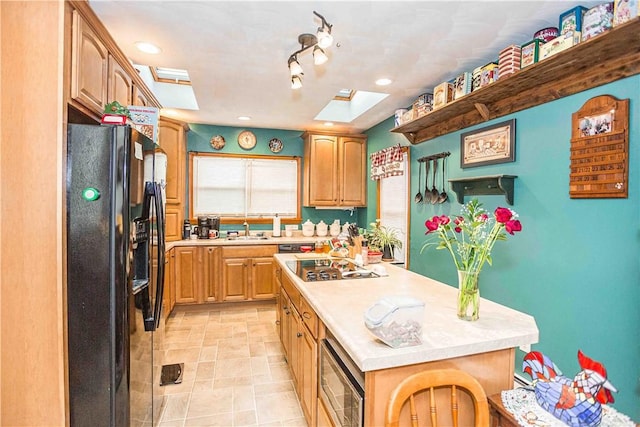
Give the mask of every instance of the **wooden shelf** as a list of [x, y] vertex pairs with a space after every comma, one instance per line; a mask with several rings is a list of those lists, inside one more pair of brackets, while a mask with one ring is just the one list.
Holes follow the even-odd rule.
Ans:
[[588, 40], [530, 66], [508, 77], [477, 90], [438, 109], [391, 130], [391, 132], [402, 133], [411, 143], [415, 144], [480, 123], [542, 104], [640, 73], [640, 17], [610, 30], [604, 34]]
[[509, 205], [513, 205], [514, 195], [514, 180], [518, 176], [510, 175], [494, 175], [490, 176], [485, 176], [465, 178], [455, 179], [449, 179], [452, 189], [456, 194], [458, 203], [463, 204], [465, 195], [500, 195], [504, 194], [506, 200]]

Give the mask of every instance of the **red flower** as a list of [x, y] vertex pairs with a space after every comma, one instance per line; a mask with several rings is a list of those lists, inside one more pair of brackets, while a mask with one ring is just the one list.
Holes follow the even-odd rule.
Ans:
[[488, 215], [485, 213], [478, 215], [478, 217], [476, 218], [478, 221], [485, 222], [488, 220]]
[[447, 225], [450, 221], [450, 219], [449, 217], [445, 215], [441, 215], [439, 218], [439, 223], [443, 225]]
[[462, 232], [462, 228], [459, 226], [464, 223], [464, 219], [462, 216], [458, 216], [454, 221], [454, 222], [456, 225], [457, 226], [453, 229], [456, 233], [460, 233]]
[[519, 220], [510, 220], [505, 223], [505, 228], [508, 233], [512, 235], [515, 233], [513, 232], [518, 232], [522, 230], [522, 226]]
[[440, 223], [438, 222], [440, 221], [438, 217], [434, 216], [431, 220], [427, 220], [425, 223], [425, 227], [427, 228], [427, 232], [425, 234], [435, 231], [439, 228]]
[[496, 208], [495, 213], [496, 221], [504, 224], [511, 219], [513, 215], [510, 209], [501, 207], [497, 207], [499, 208]]

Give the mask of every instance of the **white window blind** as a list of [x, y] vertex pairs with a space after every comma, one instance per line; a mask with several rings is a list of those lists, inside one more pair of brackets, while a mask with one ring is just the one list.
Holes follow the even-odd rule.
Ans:
[[273, 216], [277, 213], [281, 217], [296, 217], [298, 208], [298, 161], [290, 159], [253, 159], [232, 157], [194, 156], [192, 174], [193, 184], [193, 216], [212, 214], [229, 217], [262, 217]]
[[380, 180], [380, 218], [382, 225], [398, 230], [398, 236], [402, 243], [402, 249], [396, 248], [394, 252], [394, 257], [396, 260], [406, 264], [407, 242], [408, 206], [409, 178], [408, 158], [407, 153], [403, 153], [403, 170], [406, 172], [401, 176], [393, 176], [384, 178]]

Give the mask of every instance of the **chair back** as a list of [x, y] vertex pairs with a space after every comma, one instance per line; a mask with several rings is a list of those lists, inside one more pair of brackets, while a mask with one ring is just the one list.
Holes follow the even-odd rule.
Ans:
[[[464, 389], [473, 401], [474, 407], [475, 427], [484, 427], [489, 426], [489, 408], [486, 394], [478, 381], [472, 376], [463, 371], [455, 369], [439, 369], [416, 373], [403, 380], [393, 391], [387, 404], [385, 416], [385, 426], [390, 427], [398, 427], [400, 423], [400, 417], [403, 406], [409, 399], [410, 422], [412, 427], [418, 427], [419, 417], [415, 398], [417, 394], [428, 391], [429, 399], [429, 412], [423, 411], [424, 418], [430, 418], [432, 427], [438, 427], [438, 412], [435, 388], [450, 388], [449, 407], [451, 419], [454, 427], [458, 427], [459, 409], [459, 389]], [[419, 425], [428, 425], [425, 420]]]

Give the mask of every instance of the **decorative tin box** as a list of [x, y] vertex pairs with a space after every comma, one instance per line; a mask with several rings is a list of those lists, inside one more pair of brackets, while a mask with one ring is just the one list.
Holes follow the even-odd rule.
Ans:
[[640, 11], [638, 7], [638, 0], [614, 0], [614, 12], [613, 25], [614, 27], [621, 24], [626, 22], [634, 18], [640, 14]]
[[613, 2], [608, 2], [593, 7], [584, 14], [583, 20], [582, 41], [587, 40], [603, 33], [612, 28], [613, 24]]
[[540, 46], [544, 43], [539, 39], [534, 39], [527, 43], [522, 46], [520, 67], [522, 69], [535, 63], [539, 61], [539, 52]]
[[482, 70], [482, 66], [475, 68], [472, 73], [472, 91], [474, 91], [480, 88], [480, 82]]
[[560, 35], [572, 31], [576, 31], [581, 32], [584, 13], [588, 10], [586, 7], [578, 6], [563, 13], [559, 15], [559, 27]]
[[429, 93], [424, 93], [419, 96], [413, 104], [414, 118], [422, 116], [429, 112], [433, 110], [433, 94]]
[[445, 105], [453, 99], [453, 84], [449, 82], [443, 82], [434, 88], [434, 92], [433, 109], [439, 108]]
[[545, 42], [547, 42], [554, 39], [554, 38], [558, 37], [559, 33], [558, 28], [554, 27], [548, 27], [540, 30], [535, 33], [534, 32], [533, 38], [535, 39], [539, 39]]
[[571, 47], [579, 43], [581, 39], [581, 34], [578, 32], [569, 32], [571, 33], [566, 33], [544, 44], [540, 48], [540, 60], [547, 58], [555, 54]]
[[500, 79], [504, 78], [520, 70], [521, 52], [521, 47], [518, 45], [511, 45], [501, 50], [499, 54], [498, 65], [498, 74]]
[[472, 91], [472, 74], [469, 72], [463, 72], [462, 74], [455, 78], [453, 84], [454, 88], [453, 99], [458, 99]]
[[480, 87], [484, 87], [498, 80], [498, 62], [491, 62], [482, 67], [480, 82]]

